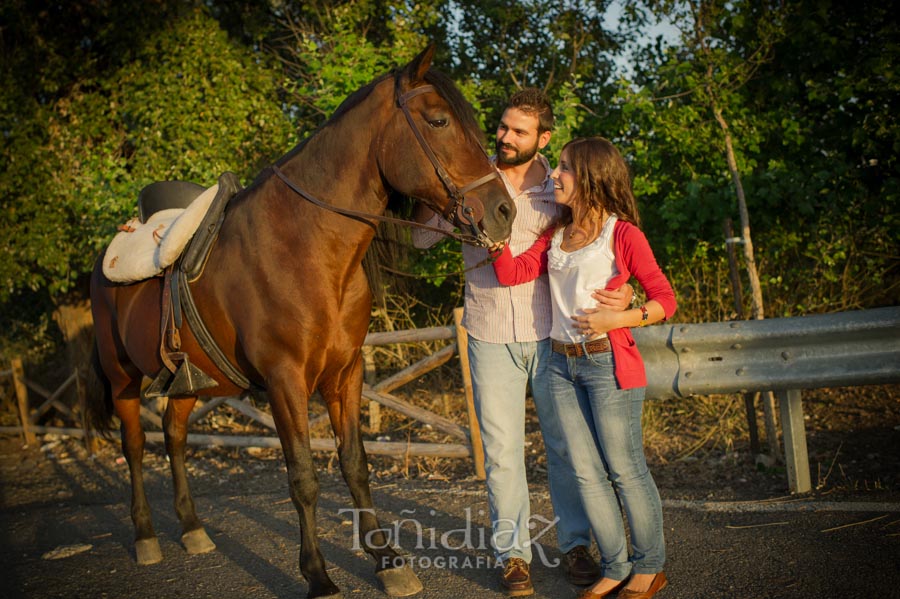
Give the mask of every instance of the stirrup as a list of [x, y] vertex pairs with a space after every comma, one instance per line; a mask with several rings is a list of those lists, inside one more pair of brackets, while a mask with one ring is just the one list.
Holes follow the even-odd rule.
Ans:
[[218, 386], [218, 383], [196, 366], [190, 363], [189, 358], [187, 354], [182, 353], [182, 362], [177, 371], [175, 372], [174, 377], [167, 390], [167, 396], [194, 395], [200, 390]]
[[167, 397], [167, 393], [166, 390], [174, 374], [165, 367], [163, 367], [153, 380], [149, 386], [147, 386], [143, 393], [144, 397], [148, 399], [152, 399], [162, 397]]
[[181, 364], [173, 374], [168, 368], [163, 367], [143, 393], [146, 398], [167, 397], [185, 395], [195, 395], [197, 391], [218, 386], [216, 381], [196, 366], [190, 363], [188, 355], [182, 352], [174, 352], [169, 355], [174, 360], [180, 360]]

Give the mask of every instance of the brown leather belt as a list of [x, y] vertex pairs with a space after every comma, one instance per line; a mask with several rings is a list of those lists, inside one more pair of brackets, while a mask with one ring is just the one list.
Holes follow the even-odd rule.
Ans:
[[584, 355], [584, 348], [586, 347], [588, 353], [598, 353], [609, 352], [611, 349], [608, 338], [604, 337], [599, 339], [593, 340], [588, 342], [582, 346], [582, 344], [566, 344], [556, 340], [551, 340], [552, 351], [571, 357], [580, 357]]

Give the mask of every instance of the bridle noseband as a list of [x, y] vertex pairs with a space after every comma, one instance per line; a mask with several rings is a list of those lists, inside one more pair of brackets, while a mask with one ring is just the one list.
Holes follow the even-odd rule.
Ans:
[[[433, 85], [424, 85], [400, 94], [398, 86], [395, 94], [398, 106], [403, 113], [411, 129], [448, 193], [450, 200], [445, 210], [441, 213], [442, 217], [458, 227], [471, 229], [472, 234], [459, 234], [412, 221], [346, 209], [327, 204], [301, 188], [292, 181], [273, 163], [270, 168], [290, 189], [311, 203], [328, 210], [354, 219], [374, 227], [372, 220], [396, 223], [439, 232], [466, 243], [489, 247], [496, 244], [478, 225], [484, 214], [484, 206], [478, 198], [465, 198], [466, 193], [499, 177], [497, 170], [492, 168], [490, 173], [460, 188], [456, 187], [430, 147], [413, 118], [408, 106], [410, 99], [422, 94], [436, 91]], [[400, 86], [398, 77], [396, 85]]]

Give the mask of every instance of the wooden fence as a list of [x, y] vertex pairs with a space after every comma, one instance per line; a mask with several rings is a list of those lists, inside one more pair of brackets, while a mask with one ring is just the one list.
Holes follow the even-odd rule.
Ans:
[[[779, 401], [789, 488], [794, 492], [809, 492], [811, 485], [801, 393], [803, 389], [894, 383], [900, 382], [900, 306], [791, 318], [711, 323], [663, 325], [634, 330], [635, 339], [641, 350], [648, 374], [647, 399], [660, 399], [701, 395], [775, 391]], [[460, 324], [462, 309], [455, 310], [455, 326], [370, 334], [364, 342], [370, 376], [362, 394], [369, 400], [373, 427], [377, 429], [378, 406], [387, 406], [462, 441], [446, 444], [365, 442], [368, 453], [399, 456], [420, 455], [448, 457], [472, 457], [477, 476], [485, 477], [480, 432], [475, 418], [467, 355], [467, 336]], [[460, 357], [468, 414], [468, 428], [391, 395], [391, 391], [446, 362], [456, 352]], [[13, 359], [12, 368], [0, 374], [12, 375], [23, 432], [28, 443], [34, 440], [34, 432], [62, 432], [76, 435], [83, 434], [83, 429], [50, 429], [34, 425], [52, 407], [74, 421], [78, 417], [58, 398], [74, 383], [81, 402], [85, 396], [79, 373], [74, 373], [52, 393], [23, 377], [21, 362]], [[380, 381], [373, 381], [370, 346], [456, 338], [456, 342]], [[195, 421], [224, 403], [274, 430], [271, 416], [239, 397], [211, 399], [191, 415]], [[278, 446], [278, 437], [250, 437], [189, 435], [189, 442], [219, 445]], [[45, 398], [36, 410], [29, 410], [27, 388]], [[313, 439], [314, 450], [334, 450], [332, 439]], [[160, 416], [145, 406], [143, 410], [146, 419], [159, 426]], [[162, 440], [162, 433], [152, 432], [147, 435], [152, 442]], [[0, 427], [0, 432], [18, 431], [16, 427]]]
[[[387, 407], [454, 438], [455, 443], [364, 441], [367, 454], [401, 457], [423, 456], [473, 459], [476, 476], [484, 478], [484, 460], [479, 429], [475, 415], [468, 361], [466, 332], [461, 325], [462, 311], [461, 307], [454, 312], [455, 325], [388, 332], [371, 333], [366, 337], [363, 348], [366, 379], [362, 396], [369, 401], [369, 425], [374, 432], [380, 430], [381, 406]], [[0, 432], [20, 432], [28, 444], [35, 443], [35, 433], [55, 433], [88, 439], [84, 418], [85, 393], [82, 373], [75, 371], [52, 393], [36, 383], [25, 378], [21, 360], [17, 358], [11, 361], [11, 369], [0, 372], [0, 377], [11, 375], [21, 427], [0, 427]], [[468, 416], [468, 426], [463, 426], [447, 418], [391, 394], [395, 390], [449, 361], [455, 354], [459, 354]], [[380, 381], [375, 381], [376, 373], [372, 347], [382, 345], [444, 340], [453, 339], [452, 343]], [[215, 397], [199, 403], [188, 422], [194, 424], [224, 404], [270, 430], [275, 431], [274, 420], [268, 412], [253, 406], [248, 393], [241, 396]], [[203, 434], [189, 433], [187, 442], [199, 445], [253, 447], [280, 447], [278, 436]], [[147, 442], [163, 442], [161, 413], [165, 403], [155, 405], [141, 405], [141, 413], [144, 420], [159, 429], [146, 431]], [[72, 423], [72, 427], [46, 427], [37, 424], [52, 407], [65, 419]], [[335, 451], [334, 438], [312, 438], [310, 447], [317, 451]], [[71, 408], [59, 399], [74, 384], [76, 389], [78, 408]], [[44, 399], [36, 410], [29, 407], [29, 390]], [[327, 413], [309, 420], [310, 430], [329, 417]]]

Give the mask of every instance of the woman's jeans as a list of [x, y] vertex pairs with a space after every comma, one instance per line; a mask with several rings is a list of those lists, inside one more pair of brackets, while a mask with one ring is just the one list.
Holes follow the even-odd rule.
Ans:
[[[563, 437], [569, 448], [568, 455], [575, 473], [580, 494], [602, 557], [601, 567], [604, 576], [614, 580], [623, 580], [631, 573], [653, 574], [662, 571], [665, 559], [665, 552], [661, 502], [657, 488], [646, 464], [642, 439], [641, 417], [645, 388], [619, 389], [615, 379], [612, 352], [596, 353], [574, 358], [552, 351], [549, 368], [550, 392], [556, 406]], [[619, 501], [624, 509], [631, 532], [632, 555], [630, 561]]]

